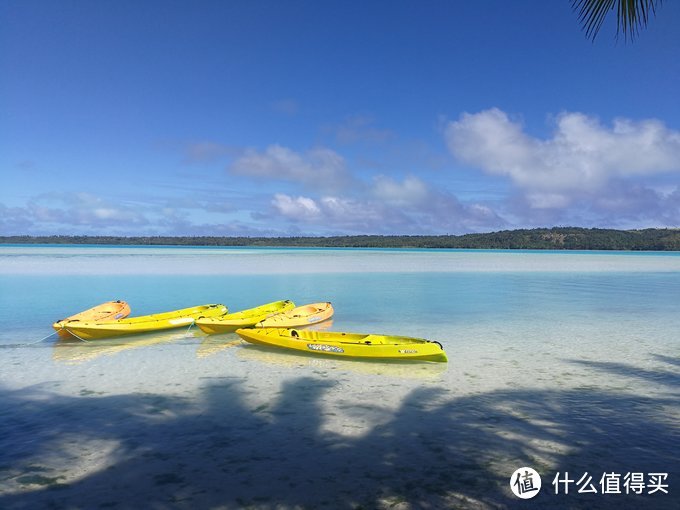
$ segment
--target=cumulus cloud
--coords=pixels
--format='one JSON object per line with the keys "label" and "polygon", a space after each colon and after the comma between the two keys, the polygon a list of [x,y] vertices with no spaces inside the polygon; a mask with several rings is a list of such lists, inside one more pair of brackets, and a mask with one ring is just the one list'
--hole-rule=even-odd
{"label": "cumulus cloud", "polygon": [[30,213],[23,207],[9,207],[4,204],[0,203],[0,235],[10,235],[23,234],[31,230],[33,223]]}
{"label": "cumulus cloud", "polygon": [[671,130],[658,120],[633,121],[626,119],[615,119],[611,126],[605,126],[598,119],[579,113],[563,113],[557,116],[552,137],[544,140],[526,134],[521,123],[513,120],[504,112],[496,108],[473,114],[463,114],[458,120],[449,122],[445,129],[446,142],[452,154],[461,161],[489,174],[507,176],[522,190],[529,205],[534,208],[563,208],[581,199],[606,194],[608,185],[615,180],[646,177],[668,172],[680,172],[680,132]]}
{"label": "cumulus cloud", "polygon": [[352,180],[344,159],[341,155],[331,149],[320,147],[312,149],[304,153],[300,153],[279,145],[271,145],[262,152],[252,149],[247,149],[244,154],[233,162],[229,169],[230,173],[264,179],[295,182],[311,188],[318,188],[333,189],[347,186]]}
{"label": "cumulus cloud", "polygon": [[334,151],[326,148],[316,148],[303,154],[279,145],[271,145],[265,151],[248,150],[230,166],[230,172],[259,179],[286,181],[302,185],[301,194],[278,192],[271,199],[269,212],[260,210],[252,212],[251,217],[256,220],[284,218],[293,225],[305,225],[328,231],[370,233],[425,233],[467,232],[472,230],[497,228],[506,224],[492,209],[482,204],[463,204],[452,194],[434,189],[419,178],[411,175],[399,180],[387,175],[379,175],[368,181],[355,180],[348,170],[344,158]]}
{"label": "cumulus cloud", "polygon": [[563,225],[574,225],[588,227],[621,228],[626,229],[656,227],[677,227],[680,223],[680,187],[670,190],[660,190],[637,183],[615,178],[608,184],[606,193],[575,196],[570,198],[571,202],[568,207],[537,208],[526,195],[518,194],[509,198],[506,214],[516,224],[525,227]]}
{"label": "cumulus cloud", "polygon": [[387,204],[404,207],[415,206],[420,205],[426,202],[431,192],[423,181],[413,176],[408,176],[401,183],[388,176],[380,175],[374,178],[372,193],[375,198]]}
{"label": "cumulus cloud", "polygon": [[606,194],[596,197],[587,204],[583,203],[581,207],[590,209],[610,225],[619,226],[623,225],[628,226],[676,226],[680,225],[680,187],[676,187],[673,192],[665,192],[653,189],[644,185],[619,179],[610,183]]}
{"label": "cumulus cloud", "polygon": [[111,204],[101,198],[88,193],[76,193],[63,195],[43,196],[36,200],[32,201],[28,204],[28,210],[35,220],[44,223],[57,223],[70,225],[103,226],[138,225],[148,224],[148,220],[139,211],[132,207]]}
{"label": "cumulus cloud", "polygon": [[348,197],[326,196],[316,199],[304,196],[293,197],[285,194],[276,194],[272,201],[275,214],[293,223],[316,226],[328,231],[346,231],[366,233],[382,232],[398,225],[403,225],[407,222],[403,214],[388,215],[385,207],[378,203]]}
{"label": "cumulus cloud", "polygon": [[284,194],[276,194],[271,203],[275,214],[297,224],[314,225],[328,230],[367,233],[399,233],[424,234],[459,233],[480,230],[488,230],[504,226],[505,222],[490,207],[480,204],[463,204],[453,195],[431,188],[418,178],[411,176],[400,182],[386,176],[377,176],[365,197],[326,195],[316,198],[305,196],[294,197]]}
{"label": "cumulus cloud", "polygon": [[411,217],[416,219],[419,225],[431,232],[444,230],[452,232],[465,232],[479,229],[484,230],[504,226],[505,222],[500,216],[487,205],[476,203],[463,203],[454,195],[448,192],[434,188],[415,176],[408,176],[400,182],[389,177],[381,175],[374,179],[372,196],[391,208],[397,208],[408,213]]}
{"label": "cumulus cloud", "polygon": [[313,199],[301,196],[295,198],[285,194],[276,194],[272,201],[273,207],[283,216],[288,218],[306,221],[310,221],[320,217],[321,213],[321,209]]}
{"label": "cumulus cloud", "polygon": [[81,233],[106,234],[114,232],[123,232],[150,224],[148,218],[134,206],[115,204],[88,193],[64,193],[37,196],[21,207],[6,207],[0,203],[0,226],[4,235],[12,235],[32,233]]}

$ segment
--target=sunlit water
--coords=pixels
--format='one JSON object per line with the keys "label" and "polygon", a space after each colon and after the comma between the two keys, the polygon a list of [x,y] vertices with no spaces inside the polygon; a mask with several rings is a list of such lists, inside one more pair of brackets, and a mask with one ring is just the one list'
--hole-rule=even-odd
{"label": "sunlit water", "polygon": [[[561,507],[678,508],[680,487],[680,254],[386,250],[248,249],[0,246],[0,508],[478,508]],[[282,298],[300,303],[331,300],[336,311],[330,330],[413,335],[442,342],[449,356],[449,364],[360,362],[299,355],[245,345],[234,334],[209,336],[193,329],[86,343],[56,341],[49,326],[55,320],[110,299],[126,299],[136,316],[207,303],[223,303],[234,311]],[[575,483],[568,494],[554,494],[553,477],[567,472],[577,480],[587,471],[598,493],[603,472],[621,474],[621,494],[579,494]],[[526,465],[541,473],[544,487],[535,499],[522,501],[511,494],[510,473]],[[626,494],[622,477],[630,472],[667,474],[667,493]]]}

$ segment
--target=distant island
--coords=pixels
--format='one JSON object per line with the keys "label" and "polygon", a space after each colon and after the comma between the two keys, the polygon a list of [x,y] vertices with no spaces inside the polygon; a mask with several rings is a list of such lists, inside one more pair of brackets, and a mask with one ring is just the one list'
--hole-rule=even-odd
{"label": "distant island", "polygon": [[636,251],[680,251],[680,229],[657,229],[623,230],[569,227],[523,229],[459,235],[372,235],[317,237],[306,236],[290,237],[147,236],[141,237],[129,236],[0,236],[0,244],[47,244],[146,245],[252,247],[387,248],[511,249],[546,250],[613,250]]}

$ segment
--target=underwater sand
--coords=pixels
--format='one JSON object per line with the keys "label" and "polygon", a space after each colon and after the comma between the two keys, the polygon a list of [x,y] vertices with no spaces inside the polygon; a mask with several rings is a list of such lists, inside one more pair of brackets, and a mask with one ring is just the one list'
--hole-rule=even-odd
{"label": "underwater sand", "polygon": [[[153,274],[146,274],[148,251],[59,247],[58,252],[0,248],[0,256],[13,261],[0,270],[0,457],[0,508],[226,509],[361,508],[679,508],[680,498],[680,256],[573,254],[515,254],[492,253],[493,262],[474,252],[393,252],[382,270],[372,270],[376,251],[331,250],[303,251],[314,267],[343,267],[343,272],[304,272],[303,266],[267,273],[297,255],[294,251],[250,251],[241,273],[230,251],[220,262],[220,250],[164,249]],[[50,334],[51,321],[103,300],[128,299],[135,315],[209,302],[223,302],[234,310],[285,297],[300,303],[330,299],[337,310],[331,330],[409,334],[441,341],[449,356],[449,364],[364,362],[300,355],[243,344],[234,334],[207,336],[194,328],[88,343],[50,339],[30,344]],[[553,494],[552,478],[566,471],[577,478],[589,471],[596,488],[603,472],[666,472],[669,494]],[[510,474],[522,466],[534,467],[544,479],[542,492],[532,500],[518,500],[509,489]],[[230,266],[212,276],[193,272],[208,256],[215,267]],[[121,275],[110,272],[124,258],[129,272]]]}

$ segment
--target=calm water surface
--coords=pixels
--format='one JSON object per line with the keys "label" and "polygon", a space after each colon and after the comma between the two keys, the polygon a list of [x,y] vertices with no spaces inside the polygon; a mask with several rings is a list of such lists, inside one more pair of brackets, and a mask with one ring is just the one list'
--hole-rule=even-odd
{"label": "calm water surface", "polygon": [[[538,508],[678,508],[680,487],[680,254],[379,250],[330,250],[0,246],[0,508],[515,508],[520,506]],[[234,334],[207,336],[194,329],[87,343],[47,339],[52,321],[110,299],[126,299],[136,316],[205,303],[225,303],[232,311],[283,298],[297,303],[332,300],[336,311],[330,330],[417,335],[442,342],[449,356],[449,364],[357,362],[296,355],[242,344]],[[577,480],[587,471],[599,493],[602,473],[664,473],[669,494],[595,494],[554,494],[553,477],[566,472]],[[534,467],[544,479],[542,492],[533,500],[516,500],[509,488],[510,473],[522,466]]]}

